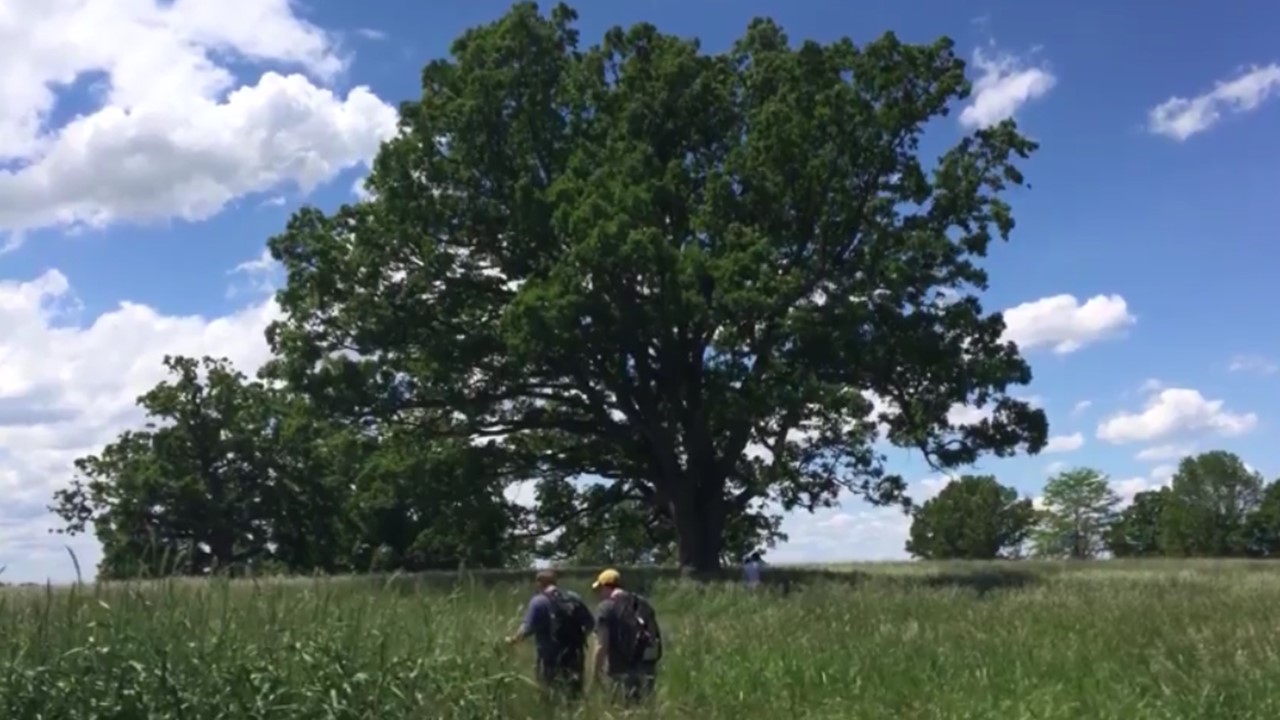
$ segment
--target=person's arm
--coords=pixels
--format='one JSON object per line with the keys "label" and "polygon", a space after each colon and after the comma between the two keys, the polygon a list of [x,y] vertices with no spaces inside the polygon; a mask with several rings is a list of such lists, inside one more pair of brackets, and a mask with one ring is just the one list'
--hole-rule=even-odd
{"label": "person's arm", "polygon": [[607,666],[609,635],[612,622],[608,608],[603,602],[596,612],[595,623],[595,648],[593,662],[593,675],[598,682],[606,672]]}
{"label": "person's arm", "polygon": [[531,599],[529,603],[524,617],[521,624],[518,629],[514,634],[507,638],[508,644],[515,644],[524,640],[534,633],[537,626],[540,610],[543,604],[540,601],[542,596],[538,596]]}

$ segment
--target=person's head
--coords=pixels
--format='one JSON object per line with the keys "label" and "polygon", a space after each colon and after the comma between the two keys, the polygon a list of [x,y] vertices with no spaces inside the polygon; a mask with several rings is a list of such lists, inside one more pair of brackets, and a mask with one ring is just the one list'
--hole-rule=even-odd
{"label": "person's head", "polygon": [[540,591],[553,587],[557,584],[558,578],[557,573],[553,570],[545,569],[539,571],[535,576],[535,583]]}
{"label": "person's head", "polygon": [[598,593],[601,597],[606,597],[622,587],[622,579],[620,573],[615,569],[610,568],[602,571],[592,585],[592,589]]}
{"label": "person's head", "polygon": [[756,551],[749,556],[749,560],[753,562],[761,562],[762,558],[760,551]]}

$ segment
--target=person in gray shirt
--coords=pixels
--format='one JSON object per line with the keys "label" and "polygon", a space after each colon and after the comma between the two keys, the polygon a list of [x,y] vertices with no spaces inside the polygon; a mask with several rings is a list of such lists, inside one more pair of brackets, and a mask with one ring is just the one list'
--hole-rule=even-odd
{"label": "person in gray shirt", "polygon": [[593,586],[600,598],[595,614],[597,645],[594,661],[594,669],[597,682],[607,677],[614,692],[627,704],[639,703],[652,696],[656,685],[657,665],[662,655],[662,638],[655,611],[645,597],[623,589],[620,572],[609,569],[601,572]]}

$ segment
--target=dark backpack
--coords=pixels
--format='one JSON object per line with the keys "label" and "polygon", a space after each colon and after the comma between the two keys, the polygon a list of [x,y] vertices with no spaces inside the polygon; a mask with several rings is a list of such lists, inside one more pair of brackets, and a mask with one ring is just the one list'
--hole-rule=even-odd
{"label": "dark backpack", "polygon": [[630,646],[624,648],[623,655],[629,658],[633,668],[645,663],[653,663],[661,659],[663,651],[661,633],[653,607],[641,596],[628,593],[618,600],[623,642]]}
{"label": "dark backpack", "polygon": [[551,637],[558,650],[562,653],[581,649],[585,646],[589,630],[587,620],[590,616],[590,611],[580,599],[556,589],[546,594],[551,602]]}

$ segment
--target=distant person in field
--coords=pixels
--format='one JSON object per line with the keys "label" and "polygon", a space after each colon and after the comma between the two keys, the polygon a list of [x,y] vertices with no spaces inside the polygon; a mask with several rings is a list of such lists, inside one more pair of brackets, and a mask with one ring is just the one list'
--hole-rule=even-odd
{"label": "distant person in field", "polygon": [[652,696],[656,682],[657,666],[663,652],[661,631],[654,609],[645,597],[623,589],[621,574],[616,569],[605,569],[592,586],[601,600],[595,612],[597,644],[594,660],[594,673],[597,683],[607,679],[611,690],[627,704],[636,704]]}
{"label": "distant person in field", "polygon": [[760,585],[762,572],[764,563],[760,552],[757,551],[744,558],[743,565],[743,573],[746,586],[750,589],[755,589]]}
{"label": "distant person in field", "polygon": [[518,631],[507,640],[513,645],[530,637],[534,637],[536,652],[536,669],[538,680],[549,693],[573,699],[582,695],[585,673],[586,644],[594,628],[594,618],[581,596],[571,591],[559,588],[557,574],[551,570],[541,570],[535,576],[536,592],[529,602],[524,619]]}

